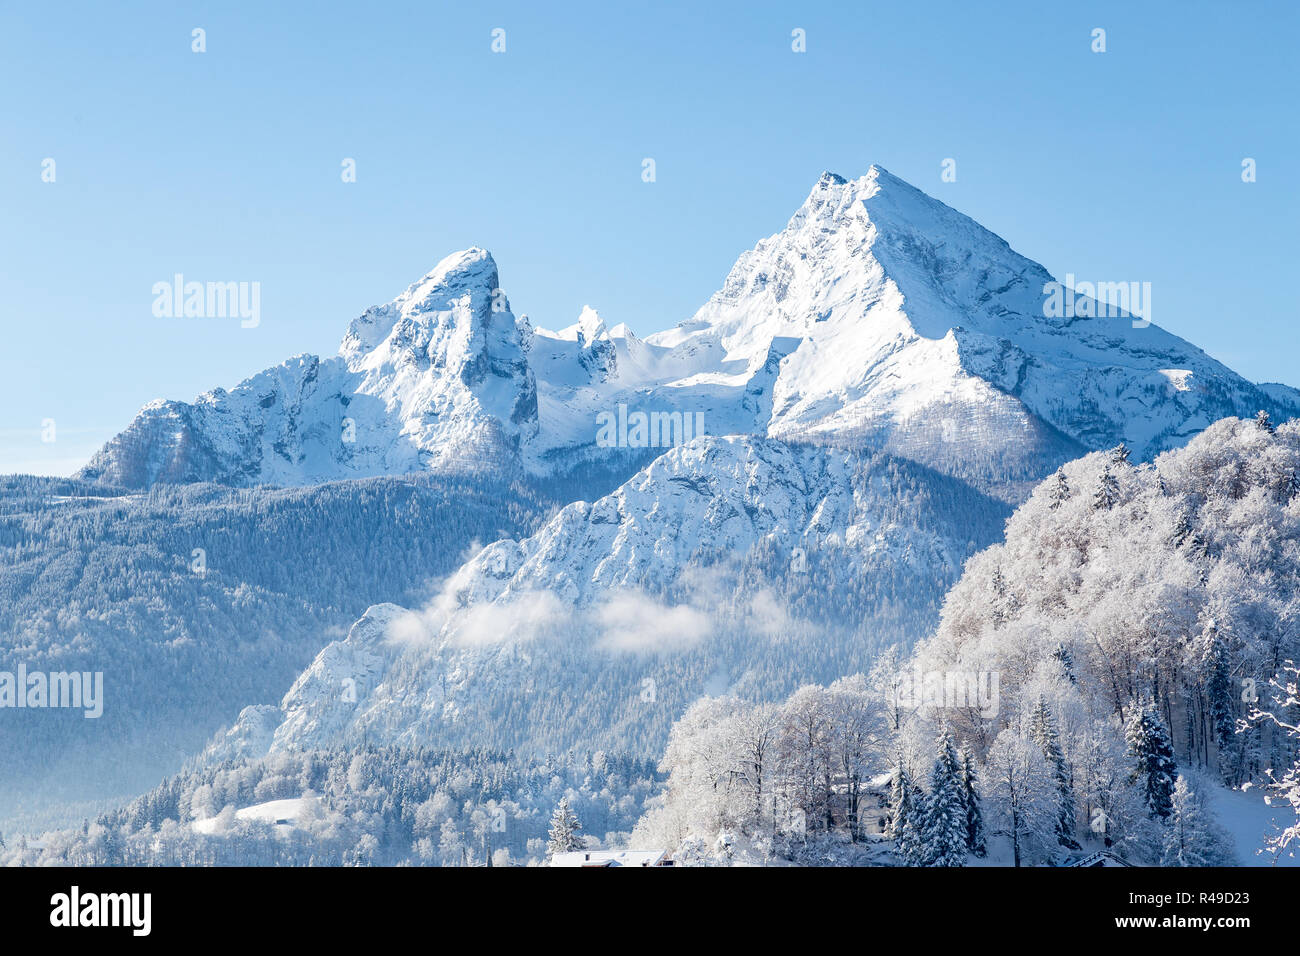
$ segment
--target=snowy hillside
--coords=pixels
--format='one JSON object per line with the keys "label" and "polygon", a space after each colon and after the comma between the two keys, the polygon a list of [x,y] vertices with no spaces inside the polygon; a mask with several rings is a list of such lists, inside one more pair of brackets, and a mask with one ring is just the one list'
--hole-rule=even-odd
{"label": "snowy hillside", "polygon": [[[1273,712],[1284,723],[1295,724],[1294,673],[1286,662],[1300,659],[1295,625],[1300,591],[1300,430],[1294,422],[1275,427],[1263,416],[1254,421],[1227,419],[1151,464],[1132,465],[1123,449],[1088,455],[1045,481],[1007,524],[1006,541],[974,557],[946,600],[938,633],[916,650],[918,674],[998,674],[1000,704],[990,713],[964,706],[935,711],[980,755],[1008,736],[1025,735],[1026,715],[1046,706],[1054,716],[1082,822],[1103,811],[1108,834],[1154,861],[1160,852],[1140,830],[1144,806],[1168,816],[1175,774],[1205,775],[1197,788],[1219,808],[1241,843],[1252,826],[1256,849],[1266,828],[1256,793],[1271,790],[1284,825],[1296,825],[1300,788],[1270,787],[1270,772],[1282,781],[1288,768],[1300,766],[1300,740],[1255,711]],[[1126,805],[1115,783],[1124,777],[1136,740],[1158,740],[1150,786]],[[1217,793],[1217,784],[1255,789],[1249,800]]]}
{"label": "snowy hillside", "polygon": [[0,672],[77,670],[104,673],[103,716],[87,720],[79,713],[7,708],[0,724],[0,750],[24,772],[0,776],[0,832],[11,814],[44,812],[55,804],[136,793],[178,768],[245,704],[274,701],[332,636],[341,636],[368,605],[384,600],[418,600],[486,541],[532,532],[551,503],[504,484],[428,476],[404,479],[374,479],[283,490],[226,488],[210,485],[159,487],[143,495],[62,479],[0,478]]}
{"label": "snowy hillside", "polygon": [[[1124,440],[1140,458],[1181,444],[1217,418],[1269,409],[1279,421],[1300,413],[1300,393],[1284,386],[1255,387],[1193,346],[1153,325],[1135,328],[1131,316],[1048,318],[1051,275],[968,218],[874,166],[856,181],[825,173],[785,228],[740,257],[720,290],[691,320],[643,339],[588,308],[569,326],[552,332],[512,313],[491,255],[479,248],[450,255],[389,304],[373,308],[350,324],[336,358],[298,356],[227,391],[218,388],[191,403],[153,402],[82,471],[82,477],[127,487],[205,480],[231,484],[295,484],[387,474],[516,470],[537,475],[563,473],[592,458],[620,462],[626,476],[641,462],[629,449],[669,447],[701,434],[743,434],[885,448],[990,488],[1040,477],[1065,459]],[[656,414],[647,434],[627,433],[624,417]],[[621,417],[618,430],[601,434],[602,416]]]}
{"label": "snowy hillside", "polygon": [[1294,422],[1276,428],[1263,417],[1219,421],[1185,447],[1135,466],[1124,448],[1088,455],[1046,480],[1008,522],[1006,540],[974,556],[945,602],[941,626],[909,659],[885,653],[868,673],[803,687],[776,705],[723,694],[697,700],[672,727],[662,765],[669,775],[665,798],[638,826],[640,845],[667,846],[683,861],[726,864],[841,859],[858,843],[885,842],[890,865],[1065,865],[1101,853],[1114,862],[1178,867],[1295,861],[1300,831],[1300,699],[1296,621],[1300,574],[1300,430]]}
{"label": "snowy hillside", "polygon": [[[929,627],[944,590],[979,543],[994,540],[1006,512],[1001,504],[908,463],[762,439],[705,439],[667,453],[604,499],[569,504],[529,539],[495,542],[451,576],[429,606],[411,611],[391,605],[372,607],[344,640],[327,645],[284,697],[270,750],[317,748],[368,740],[391,744],[474,743],[539,751],[583,744],[653,752],[682,708],[704,690],[737,687],[762,695],[785,693],[804,679],[822,679],[866,666],[881,646],[913,640]],[[265,752],[267,713],[252,708],[210,752],[219,759]]]}

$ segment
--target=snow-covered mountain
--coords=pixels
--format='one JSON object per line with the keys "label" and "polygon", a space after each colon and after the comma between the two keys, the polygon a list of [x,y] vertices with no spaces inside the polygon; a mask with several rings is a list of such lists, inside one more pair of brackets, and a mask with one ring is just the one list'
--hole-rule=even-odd
{"label": "snow-covered mountain", "polygon": [[519,329],[500,288],[495,264],[487,251],[472,249],[448,257],[389,304],[371,309],[351,323],[335,358],[301,355],[250,378],[231,391],[220,389],[202,395],[193,403],[153,402],[94,458],[82,474],[124,487],[203,481],[231,484],[306,484],[328,479],[420,472],[484,471],[513,461],[538,430],[536,387],[521,346]]}
{"label": "snow-covered mountain", "polygon": [[[298,484],[384,474],[518,470],[537,475],[562,474],[581,461],[620,459],[620,447],[669,447],[697,434],[743,434],[885,448],[946,471],[992,483],[1037,478],[1062,461],[1124,440],[1142,458],[1181,444],[1216,419],[1268,409],[1278,420],[1300,415],[1300,393],[1281,385],[1255,386],[1186,342],[1154,325],[1134,329],[1132,318],[1053,318],[1045,314],[1052,276],[976,223],[875,166],[856,181],[825,173],[785,228],[740,257],[720,290],[687,322],[643,339],[586,308],[575,324],[553,332],[513,315],[490,254],[477,248],[451,255],[389,304],[371,309],[352,323],[335,358],[300,356],[228,390],[218,389],[191,402],[154,402],[98,453],[80,476],[126,487],[205,480],[231,484]],[[649,434],[636,432],[636,413],[651,416]],[[641,460],[622,452],[628,475]],[[618,425],[602,434],[602,416]]]}
{"label": "snow-covered mountain", "polygon": [[251,707],[207,752],[214,759],[358,742],[488,745],[539,751],[595,745],[654,752],[681,709],[703,691],[736,688],[767,696],[866,666],[880,646],[911,639],[929,627],[944,592],[974,550],[997,537],[1007,510],[1002,504],[909,462],[759,438],[703,438],[664,454],[607,497],[568,505],[529,538],[494,542],[452,575],[430,605],[412,611],[390,604],[371,607],[345,638],[326,646],[283,698],[277,722],[265,707]]}

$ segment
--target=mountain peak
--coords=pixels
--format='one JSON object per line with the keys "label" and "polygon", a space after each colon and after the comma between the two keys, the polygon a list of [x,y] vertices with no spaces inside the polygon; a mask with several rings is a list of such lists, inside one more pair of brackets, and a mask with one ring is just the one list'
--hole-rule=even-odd
{"label": "mountain peak", "polygon": [[370,308],[351,323],[338,351],[352,366],[392,336],[395,328],[427,325],[436,315],[450,311],[468,296],[475,303],[493,300],[499,295],[499,282],[497,266],[489,251],[478,247],[470,247],[447,256],[388,304]]}
{"label": "mountain peak", "polygon": [[1126,443],[1143,458],[1181,443],[1217,418],[1266,408],[1280,420],[1300,411],[1300,395],[1283,387],[1259,389],[1160,327],[1097,312],[1061,320],[1046,308],[1051,275],[980,224],[874,164],[856,179],[825,171],[785,227],[739,257],[721,289],[689,320],[639,341],[586,306],[575,323],[557,333],[514,318],[489,251],[475,246],[450,254],[393,300],[352,321],[335,360],[296,362],[255,376],[232,391],[150,408],[86,470],[85,476],[146,485],[158,480],[303,481],[317,477],[520,465],[545,474],[591,453],[597,415],[623,405],[704,418],[709,434],[755,434],[780,439],[878,443],[940,469],[986,460],[987,447],[1026,449],[1023,465],[1003,463],[996,480],[1029,478],[1082,450]]}
{"label": "mountain peak", "polygon": [[577,322],[578,340],[580,346],[588,346],[603,337],[608,337],[606,326],[596,310],[588,305],[584,306]]}

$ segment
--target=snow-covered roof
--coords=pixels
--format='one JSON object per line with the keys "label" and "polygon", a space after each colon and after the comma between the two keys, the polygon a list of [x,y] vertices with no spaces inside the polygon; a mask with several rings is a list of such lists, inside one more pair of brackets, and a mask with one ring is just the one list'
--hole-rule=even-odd
{"label": "snow-covered roof", "polygon": [[662,865],[667,859],[667,850],[634,850],[612,851],[588,850],[554,854],[551,863],[552,867],[642,867]]}
{"label": "snow-covered roof", "polygon": [[1086,868],[1101,867],[1128,867],[1132,865],[1109,853],[1102,850],[1065,863],[1065,867],[1082,867]]}

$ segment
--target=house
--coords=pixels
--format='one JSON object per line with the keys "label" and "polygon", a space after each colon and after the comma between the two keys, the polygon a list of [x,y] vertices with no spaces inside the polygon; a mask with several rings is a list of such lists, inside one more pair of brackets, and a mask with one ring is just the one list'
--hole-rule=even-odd
{"label": "house", "polygon": [[893,779],[893,772],[889,771],[878,775],[865,783],[860,793],[859,814],[859,829],[862,834],[884,834],[888,826],[891,814],[889,802]]}
{"label": "house", "polygon": [[1060,866],[1069,867],[1097,868],[1104,867],[1129,867],[1133,865],[1106,851],[1099,851],[1064,862]]}
{"label": "house", "polygon": [[[858,793],[858,833],[862,836],[881,835],[886,831],[890,817],[889,801],[893,776],[891,770],[860,783]],[[832,784],[829,806],[831,822],[836,827],[847,828],[850,820],[848,782],[841,774]]]}
{"label": "house", "polygon": [[666,850],[583,850],[555,854],[550,863],[551,867],[657,867],[674,866],[673,861]]}

